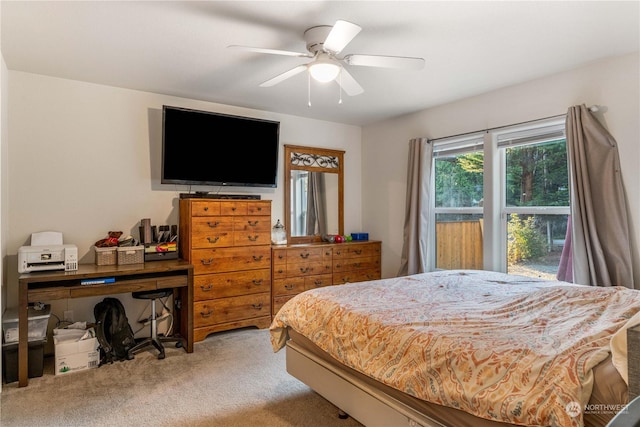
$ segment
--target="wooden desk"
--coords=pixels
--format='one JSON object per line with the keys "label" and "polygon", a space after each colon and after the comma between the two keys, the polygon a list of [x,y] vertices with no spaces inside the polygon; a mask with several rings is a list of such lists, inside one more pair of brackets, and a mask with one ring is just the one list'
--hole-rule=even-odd
{"label": "wooden desk", "polygon": [[[42,272],[23,274],[19,277],[18,325],[19,329],[18,358],[18,375],[19,387],[28,386],[28,303],[45,302],[49,300],[100,296],[138,291],[174,288],[174,328],[186,342],[185,350],[189,353],[193,353],[193,266],[183,260],[170,260],[168,261],[156,261],[139,264],[111,266],[101,266],[81,264],[77,271],[66,272],[62,271]],[[114,277],[116,282],[108,284],[80,285],[82,279],[93,279]]]}

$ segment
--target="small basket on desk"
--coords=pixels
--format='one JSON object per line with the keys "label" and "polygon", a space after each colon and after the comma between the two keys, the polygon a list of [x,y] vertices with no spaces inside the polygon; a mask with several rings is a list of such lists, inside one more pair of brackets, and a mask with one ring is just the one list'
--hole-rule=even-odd
{"label": "small basket on desk", "polygon": [[117,261],[118,265],[124,265],[133,264],[144,263],[144,246],[131,246],[127,247],[117,247]]}
{"label": "small basket on desk", "polygon": [[117,247],[94,247],[95,251],[95,261],[96,265],[100,266],[105,265],[116,265],[117,261]]}

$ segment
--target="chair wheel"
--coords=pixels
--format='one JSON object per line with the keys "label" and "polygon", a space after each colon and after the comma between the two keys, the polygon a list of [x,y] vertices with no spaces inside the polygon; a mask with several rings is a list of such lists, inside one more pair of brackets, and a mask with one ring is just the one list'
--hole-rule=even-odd
{"label": "chair wheel", "polygon": [[182,341],[177,341],[175,345],[176,348],[182,348],[183,346],[183,345]]}

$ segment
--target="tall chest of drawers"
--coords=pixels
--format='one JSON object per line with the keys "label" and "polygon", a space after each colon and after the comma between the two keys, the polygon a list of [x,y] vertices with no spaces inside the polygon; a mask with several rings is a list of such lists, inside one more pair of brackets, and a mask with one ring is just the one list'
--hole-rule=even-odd
{"label": "tall chest of drawers", "polygon": [[352,242],[335,244],[327,243],[317,243],[282,246],[273,246],[272,253],[272,309],[274,316],[285,302],[301,292],[319,287],[333,285],[379,279],[381,278],[381,241],[368,241],[366,242]]}
{"label": "tall chest of drawers", "polygon": [[181,257],[194,265],[194,282],[193,325],[195,342],[204,340],[210,333],[249,326],[265,328],[271,324],[271,200],[225,200],[186,198],[180,200],[180,233],[179,244]]}

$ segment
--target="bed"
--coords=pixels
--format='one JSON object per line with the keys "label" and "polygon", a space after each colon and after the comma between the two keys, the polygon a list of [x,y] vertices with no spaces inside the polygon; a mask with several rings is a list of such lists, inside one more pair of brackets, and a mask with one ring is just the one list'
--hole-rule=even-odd
{"label": "bed", "polygon": [[346,413],[368,426],[503,426],[512,425],[577,427],[584,426],[604,426],[628,401],[625,333],[627,328],[640,322],[640,292],[622,287],[599,288],[478,270],[453,270],[314,289],[300,294],[288,301],[274,317],[269,331],[274,352],[286,348],[287,370]]}

